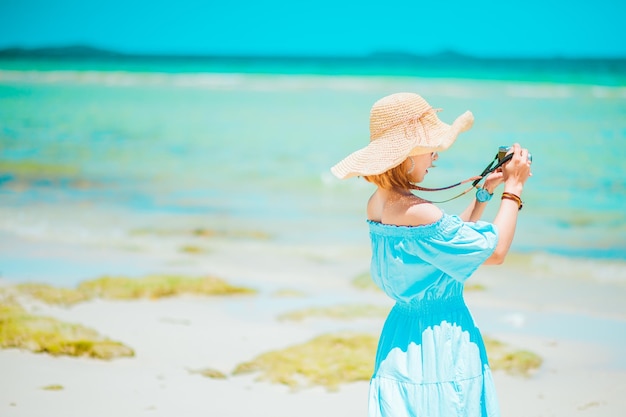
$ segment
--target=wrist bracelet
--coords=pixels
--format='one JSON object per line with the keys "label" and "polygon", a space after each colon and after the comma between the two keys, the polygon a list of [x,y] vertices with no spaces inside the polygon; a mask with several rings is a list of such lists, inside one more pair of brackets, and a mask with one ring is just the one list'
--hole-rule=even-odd
{"label": "wrist bracelet", "polygon": [[520,197],[515,194],[507,192],[503,192],[501,198],[502,200],[507,199],[515,201],[518,205],[518,211],[522,209],[523,205],[523,203]]}

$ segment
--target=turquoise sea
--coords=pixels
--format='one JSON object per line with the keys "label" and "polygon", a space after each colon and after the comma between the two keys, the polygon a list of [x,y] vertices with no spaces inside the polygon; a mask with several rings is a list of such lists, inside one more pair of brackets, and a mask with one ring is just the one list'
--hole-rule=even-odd
{"label": "turquoise sea", "polygon": [[[541,67],[473,67],[466,71],[457,67],[436,66],[425,69],[361,69],[339,62],[331,68],[277,61],[258,66],[227,62],[207,63],[159,60],[135,63],[111,60],[82,61],[13,59],[0,62],[0,274],[15,280],[38,268],[55,268],[51,262],[37,266],[37,249],[27,242],[101,242],[143,230],[208,229],[266,236],[268,243],[347,246],[367,244],[364,205],[373,188],[362,179],[338,181],[328,172],[331,165],[368,142],[369,108],[380,96],[407,90],[423,95],[434,107],[444,108],[439,116],[448,123],[465,110],[472,110],[476,120],[473,128],[459,138],[454,147],[441,155],[424,186],[444,186],[478,174],[493,158],[499,146],[519,142],[533,153],[533,177],[528,181],[513,251],[528,254],[552,254],[566,257],[626,260],[626,74],[620,69]],[[440,206],[449,213],[460,212],[474,196],[472,192]],[[463,190],[429,193],[424,197],[441,201]],[[484,218],[492,218],[498,203],[493,200]]]}

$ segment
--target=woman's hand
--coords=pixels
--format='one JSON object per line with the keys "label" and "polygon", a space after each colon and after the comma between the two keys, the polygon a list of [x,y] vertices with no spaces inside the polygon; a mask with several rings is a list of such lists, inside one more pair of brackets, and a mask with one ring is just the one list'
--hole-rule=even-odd
{"label": "woman's hand", "polygon": [[483,188],[487,190],[490,194],[493,194],[495,190],[500,184],[504,182],[504,175],[501,168],[498,168],[497,170],[489,174],[485,179],[483,186]]}
{"label": "woman's hand", "polygon": [[527,149],[521,147],[519,144],[515,143],[509,152],[513,154],[513,158],[502,167],[503,180],[505,184],[505,191],[512,192],[518,195],[520,194],[525,183],[531,174],[530,170],[531,162],[528,158],[529,153]]}

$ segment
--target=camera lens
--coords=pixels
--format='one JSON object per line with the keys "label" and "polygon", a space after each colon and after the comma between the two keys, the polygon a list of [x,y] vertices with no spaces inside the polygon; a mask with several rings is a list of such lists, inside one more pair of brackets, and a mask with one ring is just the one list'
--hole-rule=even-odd
{"label": "camera lens", "polygon": [[510,150],[510,146],[501,146],[498,148],[498,152],[497,156],[499,161],[503,161],[502,160],[506,155],[509,150]]}

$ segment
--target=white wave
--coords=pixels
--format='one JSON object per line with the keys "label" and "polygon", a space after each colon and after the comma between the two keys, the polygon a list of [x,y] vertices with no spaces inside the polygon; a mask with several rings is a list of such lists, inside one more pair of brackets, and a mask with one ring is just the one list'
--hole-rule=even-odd
{"label": "white wave", "polygon": [[170,73],[148,72],[55,70],[51,71],[29,70],[0,70],[0,83],[55,84],[69,84],[115,86],[119,87],[142,86],[167,86],[185,88],[218,89],[243,89],[257,91],[298,91],[322,89],[352,91],[365,91],[382,88],[385,83],[384,78],[379,79],[348,76],[321,76],[299,75],[257,74],[229,73]]}
{"label": "white wave", "polygon": [[520,83],[518,84],[509,84],[506,88],[506,94],[511,97],[526,98],[569,98],[574,96],[574,87],[569,85],[541,84]]}
{"label": "white wave", "polygon": [[626,99],[626,87],[618,87],[596,86],[591,86],[591,93],[594,98],[611,99],[615,98],[622,99]]}
{"label": "white wave", "polygon": [[532,256],[531,262],[534,269],[538,271],[542,271],[546,276],[555,275],[568,276],[573,279],[577,279],[590,280],[598,282],[626,283],[626,258],[620,260],[616,259],[573,258],[544,253],[537,253]]}
{"label": "white wave", "polygon": [[506,315],[501,318],[501,322],[502,321],[516,328],[520,328],[524,326],[526,322],[526,318],[524,314],[520,313],[512,313]]}

